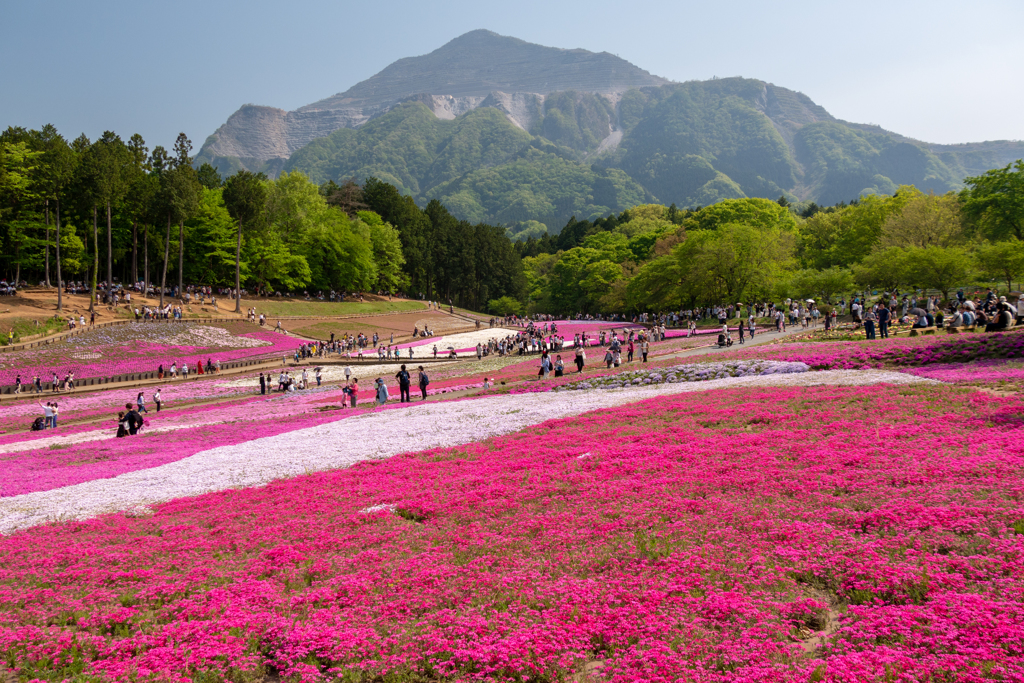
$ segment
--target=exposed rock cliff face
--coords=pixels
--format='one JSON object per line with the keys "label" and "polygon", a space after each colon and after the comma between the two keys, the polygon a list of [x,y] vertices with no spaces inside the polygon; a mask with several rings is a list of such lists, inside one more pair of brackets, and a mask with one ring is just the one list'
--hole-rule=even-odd
{"label": "exposed rock cliff face", "polygon": [[552,92],[573,91],[615,96],[629,89],[670,83],[608,53],[595,53],[580,49],[568,50],[541,46],[479,29],[459,37],[427,55],[402,59],[348,90],[290,112],[271,107],[244,105],[207,139],[196,160],[212,162],[227,173],[240,166],[275,173],[290,155],[312,141],[341,128],[354,128],[410,99],[425,103],[439,118],[450,119],[480,106],[495,106],[520,128],[528,131],[542,114],[544,97]]}

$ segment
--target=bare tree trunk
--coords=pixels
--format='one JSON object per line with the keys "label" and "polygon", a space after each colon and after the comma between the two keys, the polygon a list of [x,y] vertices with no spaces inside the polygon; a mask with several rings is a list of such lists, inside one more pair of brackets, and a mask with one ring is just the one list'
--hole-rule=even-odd
{"label": "bare tree trunk", "polygon": [[178,296],[180,297],[184,295],[183,284],[183,220],[179,222],[179,248],[178,271]]}
{"label": "bare tree trunk", "polygon": [[235,280],[236,298],[236,304],[235,313],[241,313],[240,279],[240,249],[242,233],[242,225],[241,220],[239,220],[236,247],[236,276]]}
{"label": "bare tree trunk", "polygon": [[137,243],[137,220],[133,220],[132,268],[131,269],[131,273],[132,285],[138,282]]}
{"label": "bare tree trunk", "polygon": [[144,268],[143,291],[143,296],[148,297],[149,274],[148,247],[148,226],[144,225],[143,229],[144,235]]}
{"label": "bare tree trunk", "polygon": [[49,250],[50,228],[50,215],[49,213],[48,198],[45,202],[45,220],[46,226],[45,255],[45,286],[48,287],[51,285],[50,278],[50,265]]}
{"label": "bare tree trunk", "polygon": [[94,243],[94,261],[90,280],[91,284],[90,299],[90,311],[94,313],[97,296],[97,279],[99,264],[98,235],[97,212],[97,208],[94,204],[93,209]]}
{"label": "bare tree trunk", "polygon": [[57,311],[62,313],[62,278],[61,269],[60,246],[60,203],[58,198],[56,206],[56,277],[58,293],[57,304]]}
{"label": "bare tree trunk", "polygon": [[113,283],[112,276],[112,238],[111,215],[111,205],[109,199],[106,204],[107,224],[107,293],[111,292]]}
{"label": "bare tree trunk", "polygon": [[170,214],[168,214],[168,218],[165,245],[165,251],[160,292],[160,307],[163,308],[164,304],[164,291],[166,287],[166,280],[169,257],[171,220]]}

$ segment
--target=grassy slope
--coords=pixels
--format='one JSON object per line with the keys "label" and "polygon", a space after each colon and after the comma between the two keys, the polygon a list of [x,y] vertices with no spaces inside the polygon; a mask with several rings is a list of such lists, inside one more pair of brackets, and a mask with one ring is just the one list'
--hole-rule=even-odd
{"label": "grassy slope", "polygon": [[269,317],[284,316],[330,316],[353,315],[388,312],[426,310],[424,304],[414,301],[374,301],[361,303],[357,302],[330,302],[291,300],[242,300],[243,311],[254,305],[258,314],[265,314]]}

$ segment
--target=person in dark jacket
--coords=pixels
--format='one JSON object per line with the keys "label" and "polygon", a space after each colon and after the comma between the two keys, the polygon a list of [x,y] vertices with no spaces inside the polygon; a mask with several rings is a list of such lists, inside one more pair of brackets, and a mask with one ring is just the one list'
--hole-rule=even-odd
{"label": "person in dark jacket", "polygon": [[406,368],[406,365],[403,364],[396,375],[396,379],[398,380],[400,392],[400,402],[411,402],[410,393],[411,378]]}
{"label": "person in dark jacket", "polygon": [[876,312],[880,338],[888,338],[889,336],[888,331],[889,323],[891,319],[891,313],[884,302],[882,303]]}
{"label": "person in dark jacket", "polygon": [[427,388],[429,384],[429,378],[423,366],[419,366],[419,371],[418,382],[422,397],[422,400],[426,400],[427,396]]}
{"label": "person in dark jacket", "polygon": [[126,403],[126,414],[124,419],[128,424],[128,430],[130,435],[136,435],[141,427],[144,423],[143,419],[139,413],[134,408],[131,403]]}

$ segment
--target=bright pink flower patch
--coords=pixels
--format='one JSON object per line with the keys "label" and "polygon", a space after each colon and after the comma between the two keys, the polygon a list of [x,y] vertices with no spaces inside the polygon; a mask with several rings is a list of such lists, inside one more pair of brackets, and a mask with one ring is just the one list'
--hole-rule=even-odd
{"label": "bright pink flower patch", "polygon": [[[74,661],[99,680],[259,679],[268,671],[302,680],[569,680],[596,660],[601,677],[618,681],[744,681],[1021,680],[1024,676],[1024,576],[1018,559],[1024,549],[1024,451],[1020,403],[941,386],[722,391],[665,398],[550,423],[507,437],[273,483],[261,489],[228,491],[164,504],[148,519],[118,516],[32,529],[0,540],[0,652],[24,676],[59,681]],[[823,650],[809,645],[814,634],[824,634]]]}

